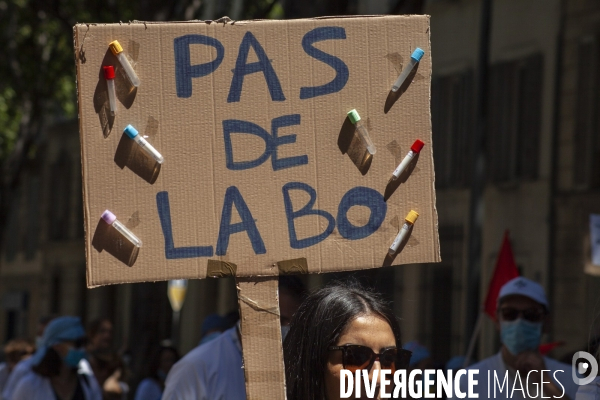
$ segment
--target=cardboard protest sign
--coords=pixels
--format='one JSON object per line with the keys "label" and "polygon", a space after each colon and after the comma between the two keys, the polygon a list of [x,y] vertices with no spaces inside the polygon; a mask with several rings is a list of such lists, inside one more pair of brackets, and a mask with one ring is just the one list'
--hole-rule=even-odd
{"label": "cardboard protest sign", "polygon": [[[439,258],[429,104],[431,68],[428,16],[383,16],[373,17],[272,21],[100,24],[78,24],[74,29],[75,38],[85,211],[88,286],[132,282],[233,275],[254,276],[366,269],[389,264],[436,262]],[[395,258],[385,257],[409,210],[420,213],[409,240]],[[390,175],[418,138],[426,144],[402,179],[389,183]],[[417,46],[426,52],[398,93],[391,93],[389,89]],[[356,108],[378,151],[371,157],[346,114]],[[122,131],[130,123],[165,160],[160,165]],[[136,247],[100,216],[109,208],[120,222],[142,241],[141,247]],[[141,83],[133,87],[124,67],[107,45],[118,40]],[[112,116],[103,66],[114,66],[117,110]]]}

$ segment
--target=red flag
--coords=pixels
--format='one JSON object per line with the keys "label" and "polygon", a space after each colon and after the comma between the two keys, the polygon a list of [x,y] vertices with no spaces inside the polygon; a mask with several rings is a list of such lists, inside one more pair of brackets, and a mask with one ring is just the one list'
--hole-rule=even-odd
{"label": "red flag", "polygon": [[502,246],[499,252],[493,276],[490,282],[484,306],[485,313],[495,320],[496,316],[497,300],[501,287],[506,283],[519,275],[514,258],[509,238],[508,229],[504,235]]}

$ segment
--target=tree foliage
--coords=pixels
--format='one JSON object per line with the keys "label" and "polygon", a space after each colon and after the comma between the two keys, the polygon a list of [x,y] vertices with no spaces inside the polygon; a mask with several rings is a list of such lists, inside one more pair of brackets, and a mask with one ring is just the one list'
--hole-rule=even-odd
{"label": "tree foliage", "polygon": [[58,118],[73,118],[76,114],[75,79],[72,28],[77,22],[114,22],[134,20],[148,20],[152,21],[169,20],[212,19],[233,12],[239,18],[267,18],[271,16],[282,16],[282,8],[274,0],[175,0],[168,2],[160,0],[141,0],[129,2],[113,0],[0,0],[0,48],[4,49],[0,61],[0,163],[5,164],[4,178],[10,179],[11,172],[18,172],[20,162],[19,158],[28,153],[30,148],[39,144],[42,128],[49,122]]}

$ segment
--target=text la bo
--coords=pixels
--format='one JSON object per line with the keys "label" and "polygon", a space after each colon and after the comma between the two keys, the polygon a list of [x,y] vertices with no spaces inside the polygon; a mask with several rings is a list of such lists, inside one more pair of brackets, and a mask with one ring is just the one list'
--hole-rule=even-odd
{"label": "text la bo", "polygon": [[[303,249],[314,245],[324,240],[332,233],[336,226],[341,236],[350,240],[358,240],[369,236],[379,229],[385,218],[387,210],[387,206],[381,194],[373,189],[365,187],[355,187],[347,191],[342,198],[339,204],[336,218],[327,211],[314,208],[317,195],[316,190],[306,183],[298,182],[288,182],[282,188],[282,193],[289,235],[290,247],[294,249]],[[251,212],[240,191],[236,186],[229,186],[225,193],[216,247],[216,255],[222,256],[227,253],[230,236],[235,233],[246,232],[253,248],[255,254],[266,254],[265,245]],[[213,246],[175,247],[168,191],[162,191],[157,194],[156,198],[158,213],[165,242],[165,258],[170,259],[205,257],[213,256]],[[328,221],[328,226],[324,231],[314,236],[300,239],[297,235],[295,227],[295,220],[302,217],[314,215],[324,218]],[[357,226],[351,223],[346,215],[352,206],[364,206],[370,209],[369,221],[364,226]],[[303,191],[310,196],[310,201],[297,210],[292,203],[290,192],[295,190]],[[231,223],[232,212],[234,205],[242,222]]]}

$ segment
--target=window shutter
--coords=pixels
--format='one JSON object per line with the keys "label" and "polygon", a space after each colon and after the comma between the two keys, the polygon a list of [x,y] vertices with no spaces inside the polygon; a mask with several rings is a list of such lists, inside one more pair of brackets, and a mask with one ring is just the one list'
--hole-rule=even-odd
{"label": "window shutter", "polygon": [[574,148],[573,179],[574,186],[579,187],[589,187],[590,183],[590,174],[592,167],[591,158],[592,138],[597,129],[597,120],[594,115],[598,113],[598,96],[597,91],[598,67],[597,40],[593,39],[589,39],[581,42],[579,46],[578,61],[577,94],[575,116]]}
{"label": "window shutter", "polygon": [[432,126],[433,146],[436,180],[436,187],[441,188],[448,187],[450,183],[448,174],[450,170],[448,160],[448,125],[447,110],[448,106],[447,95],[447,77],[433,79],[432,85]]}
{"label": "window shutter", "polygon": [[503,62],[492,66],[490,73],[490,81],[488,119],[486,128],[488,133],[486,142],[487,146],[488,174],[489,179],[493,182],[505,182],[511,179],[511,158],[514,151],[513,140],[514,132],[515,128],[514,123],[514,91],[515,86],[514,67],[512,63]]}
{"label": "window shutter", "polygon": [[473,138],[475,119],[473,106],[474,102],[473,80],[474,76],[472,70],[468,70],[457,77],[454,86],[454,103],[455,105],[453,118],[456,121],[453,123],[454,133],[452,160],[454,174],[453,179],[455,186],[460,187],[465,187],[469,185],[471,181],[473,158]]}
{"label": "window shutter", "polygon": [[27,206],[28,210],[27,215],[27,232],[25,236],[26,240],[24,245],[26,261],[34,259],[38,248],[39,236],[39,216],[40,200],[39,196],[40,178],[36,175],[30,175],[28,181],[28,195]]}
{"label": "window shutter", "polygon": [[517,177],[527,180],[534,180],[538,177],[539,157],[539,141],[541,125],[543,77],[543,56],[539,54],[527,58],[521,65],[519,69],[518,130],[517,141],[518,145],[517,154],[517,162],[516,173]]}
{"label": "window shutter", "polygon": [[22,189],[19,187],[13,194],[13,196],[9,210],[8,220],[5,229],[5,248],[4,248],[6,260],[7,262],[11,262],[15,260],[18,252],[19,244],[19,239],[21,232],[21,225],[19,219],[21,207],[21,195]]}
{"label": "window shutter", "polygon": [[541,125],[541,93],[543,86],[543,55],[538,54],[519,60],[498,63],[492,66],[490,73],[489,107],[488,112],[486,145],[488,165],[488,178],[491,182],[498,183],[522,180],[532,180],[537,178],[539,158],[539,141]]}
{"label": "window shutter", "polygon": [[71,185],[71,170],[72,164],[70,156],[66,151],[62,151],[59,155],[57,160],[51,169],[52,181],[50,190],[49,229],[49,238],[52,240],[65,240],[69,238],[70,217],[71,211],[70,203]]}
{"label": "window shutter", "polygon": [[436,184],[437,188],[454,187],[464,187],[469,184],[472,166],[472,135],[474,130],[473,101],[473,74],[471,70],[451,75],[434,79],[432,83],[432,123],[436,178]]}

